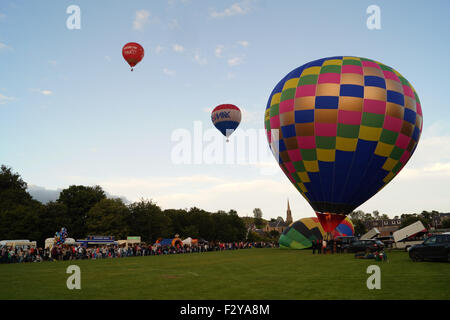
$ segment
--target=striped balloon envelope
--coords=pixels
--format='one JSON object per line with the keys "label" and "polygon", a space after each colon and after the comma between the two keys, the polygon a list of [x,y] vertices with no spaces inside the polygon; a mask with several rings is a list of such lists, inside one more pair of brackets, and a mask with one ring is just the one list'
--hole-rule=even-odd
{"label": "striped balloon envelope", "polygon": [[231,104],[223,104],[218,106],[212,111],[211,118],[214,125],[224,136],[228,138],[234,131],[239,125],[241,120],[241,113],[240,109],[236,106]]}
{"label": "striped balloon envelope", "polygon": [[[312,241],[326,239],[326,233],[317,217],[312,217],[310,218],[304,218],[292,223],[282,234],[279,239],[280,248],[301,249],[310,248],[312,245]],[[331,234],[333,238],[340,236],[354,236],[354,227],[350,219],[347,217],[333,230]]]}
{"label": "striped balloon envelope", "polygon": [[265,113],[265,126],[270,146],[282,170],[315,211],[324,229],[329,233],[351,212],[378,192],[401,171],[415,151],[421,135],[423,121],[422,110],[419,98],[411,83],[394,69],[380,62],[364,58],[345,56],[337,56],[317,60],[307,63],[286,75],[275,87],[269,98]]}

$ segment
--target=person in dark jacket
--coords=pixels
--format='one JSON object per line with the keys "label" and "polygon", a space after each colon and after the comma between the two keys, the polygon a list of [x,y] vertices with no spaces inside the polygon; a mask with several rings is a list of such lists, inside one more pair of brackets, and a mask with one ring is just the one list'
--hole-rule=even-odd
{"label": "person in dark jacket", "polygon": [[318,250],[318,254],[321,254],[322,252],[322,242],[319,238],[316,242],[317,250]]}

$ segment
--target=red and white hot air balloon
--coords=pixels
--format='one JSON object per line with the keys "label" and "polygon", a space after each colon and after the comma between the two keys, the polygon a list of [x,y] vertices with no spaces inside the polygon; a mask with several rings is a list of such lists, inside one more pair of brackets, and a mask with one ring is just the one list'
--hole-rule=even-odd
{"label": "red and white hot air balloon", "polygon": [[143,47],[139,44],[134,42],[130,42],[125,45],[122,50],[122,54],[124,58],[130,66],[132,71],[135,66],[143,59],[144,55],[144,51]]}

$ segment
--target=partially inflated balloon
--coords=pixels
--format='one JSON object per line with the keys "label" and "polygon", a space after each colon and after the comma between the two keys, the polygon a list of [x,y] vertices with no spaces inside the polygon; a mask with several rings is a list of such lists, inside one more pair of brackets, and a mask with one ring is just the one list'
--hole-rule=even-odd
{"label": "partially inflated balloon", "polygon": [[[326,238],[326,233],[319,222],[318,218],[313,217],[309,218],[303,218],[291,224],[282,234],[279,239],[280,248],[301,249],[312,247],[312,241],[321,240]],[[333,238],[340,236],[354,236],[354,228],[352,223],[349,218],[345,218],[336,228],[331,234]]]}
{"label": "partially inflated balloon", "polygon": [[239,125],[241,120],[241,113],[240,109],[236,106],[231,104],[223,104],[216,107],[212,112],[211,117],[212,121],[215,126],[224,136],[228,138],[234,131]]}
{"label": "partially inflated balloon", "polygon": [[315,210],[324,229],[329,232],[337,226],[345,216],[374,195],[396,176],[406,164],[416,149],[422,130],[422,111],[420,101],[416,92],[410,83],[398,72],[392,68],[379,62],[368,59],[346,56],[339,56],[312,61],[292,71],[279,82],[270,96],[265,114],[265,125],[270,146],[281,168],[293,184]]}
{"label": "partially inflated balloon", "polygon": [[133,67],[134,67],[143,59],[144,55],[144,50],[142,46],[137,43],[131,42],[129,43],[128,43],[123,47],[122,54],[124,58],[130,66],[131,67],[131,71],[133,71]]}

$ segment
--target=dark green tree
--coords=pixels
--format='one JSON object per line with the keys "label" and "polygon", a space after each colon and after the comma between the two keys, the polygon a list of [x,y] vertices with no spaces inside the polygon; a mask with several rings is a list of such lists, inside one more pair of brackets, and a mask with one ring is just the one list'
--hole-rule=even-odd
{"label": "dark green tree", "polygon": [[446,218],[448,219],[444,219],[442,222],[442,228],[448,229],[449,227],[450,229],[450,218]]}
{"label": "dark green tree", "polygon": [[[0,168],[0,239],[21,239],[38,240],[42,238],[42,233],[38,225],[39,219],[39,215],[43,209],[43,205],[39,202],[32,199],[31,195],[26,190],[28,185],[22,179],[18,173],[14,173],[11,168],[2,165]],[[40,246],[42,243],[38,243]]]}
{"label": "dark green tree", "polygon": [[[62,227],[67,228],[70,224],[70,218],[68,214],[68,210],[66,205],[62,203],[54,202],[50,202],[43,206],[43,208],[40,212],[38,222],[38,227],[41,233],[42,237],[40,241],[44,242],[46,238],[54,237],[56,231],[60,231]],[[69,232],[68,237],[74,238],[68,229]]]}
{"label": "dark green tree", "polygon": [[59,198],[56,202],[64,204],[67,206],[70,221],[69,224],[66,228],[71,236],[79,239],[87,235],[87,230],[86,221],[89,210],[106,197],[105,193],[100,186],[88,187],[90,186],[77,186],[73,185],[68,188],[61,191]]}
{"label": "dark green tree", "polygon": [[154,243],[159,237],[166,238],[173,237],[174,233],[173,232],[171,220],[169,216],[164,214],[160,207],[158,206],[150,200],[145,200],[144,199],[134,203],[129,206],[130,212],[130,235],[140,236],[143,241],[150,243]]}
{"label": "dark green tree", "polygon": [[31,196],[27,191],[27,183],[22,180],[21,176],[17,173],[12,172],[12,169],[3,165],[0,168],[0,209],[6,209],[15,207],[18,205],[29,205],[33,200]]}
{"label": "dark green tree", "polygon": [[93,235],[113,236],[117,239],[126,239],[127,236],[130,230],[129,225],[130,211],[128,207],[123,203],[121,199],[103,199],[93,206],[89,211],[86,223],[88,234]]}
{"label": "dark green tree", "polygon": [[368,230],[367,230],[366,226],[363,221],[364,220],[352,220],[352,222],[354,226],[354,234],[357,235],[362,235],[366,233],[367,233]]}

